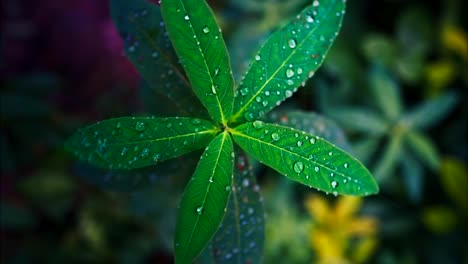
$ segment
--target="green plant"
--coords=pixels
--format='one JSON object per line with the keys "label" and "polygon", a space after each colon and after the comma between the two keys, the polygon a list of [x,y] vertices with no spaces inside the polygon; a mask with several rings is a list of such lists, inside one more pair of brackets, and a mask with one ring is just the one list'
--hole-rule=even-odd
{"label": "green plant", "polygon": [[[237,249],[239,261],[252,245],[245,242],[252,239],[244,236],[242,228],[245,224],[240,210],[246,210],[250,215],[253,207],[243,205],[248,194],[243,193],[253,177],[241,179],[245,174],[250,175],[243,152],[234,150],[233,141],[250,155],[293,180],[328,193],[355,195],[370,195],[378,192],[378,186],[369,172],[360,162],[334,145],[319,137],[296,129],[268,123],[257,120],[292,95],[299,86],[314,74],[323,61],[340,28],[345,8],[345,0],[331,0],[315,1],[282,29],[273,34],[256,55],[250,68],[235,90],[228,54],[220,30],[208,5],[201,0],[184,0],[162,1],[160,8],[143,0],[134,1],[112,0],[112,14],[125,41],[127,54],[145,80],[145,92],[162,94],[168,97],[160,102],[161,114],[174,115],[185,114],[199,117],[124,117],[105,120],[80,130],[69,139],[67,146],[80,159],[105,169],[130,170],[152,165],[206,147],[191,179],[185,189],[178,212],[174,242],[176,263],[189,263],[200,254],[214,236],[224,217],[223,228],[226,221],[234,221],[237,227],[232,246]],[[226,210],[229,203],[234,204],[234,212],[227,217]],[[165,25],[172,44],[166,41]],[[261,224],[263,220],[254,222],[248,225]],[[225,259],[232,257],[232,253],[226,253]],[[213,258],[221,257],[214,251]],[[247,257],[246,261],[258,262]],[[187,88],[191,85],[194,94]],[[178,59],[185,72],[178,65]]]}
{"label": "green plant", "polygon": [[364,139],[355,144],[355,151],[362,160],[369,161],[377,151],[380,143],[385,142],[383,153],[375,162],[373,173],[380,184],[389,181],[397,166],[401,166],[403,181],[410,199],[414,202],[420,201],[423,188],[424,165],[432,170],[438,171],[440,160],[436,145],[423,131],[435,125],[449,113],[456,104],[457,100],[456,94],[450,92],[429,100],[409,110],[405,109],[400,93],[399,83],[381,66],[373,66],[369,74],[370,78],[369,85],[379,111],[367,108],[344,106],[326,110],[328,114],[337,120],[343,127],[360,134],[365,134]]}

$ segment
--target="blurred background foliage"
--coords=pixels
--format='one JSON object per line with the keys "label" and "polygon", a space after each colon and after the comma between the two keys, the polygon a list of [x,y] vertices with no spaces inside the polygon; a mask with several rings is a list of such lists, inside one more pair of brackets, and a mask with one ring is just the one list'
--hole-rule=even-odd
{"label": "blurred background foliage", "polygon": [[[265,205],[265,234],[264,263],[468,263],[468,146],[467,139],[468,37],[467,4],[461,0],[433,1],[403,0],[350,0],[342,31],[323,66],[312,79],[277,111],[268,116],[269,120],[294,126],[320,135],[359,157],[374,173],[381,187],[380,195],[367,198],[333,197],[285,180],[270,170],[253,163]],[[63,141],[78,127],[109,117],[144,113],[157,114],[151,110],[158,109],[139,91],[140,81],[134,68],[123,55],[122,44],[111,18],[107,1],[2,0],[0,62],[1,84],[1,194],[1,263],[171,263],[172,234],[176,207],[183,187],[196,163],[196,154],[151,168],[131,172],[117,171],[100,171],[75,161],[63,152]],[[248,67],[250,59],[268,35],[311,2],[304,0],[224,0],[208,2],[214,7],[230,51],[236,81]],[[319,112],[324,118],[310,112]]]}

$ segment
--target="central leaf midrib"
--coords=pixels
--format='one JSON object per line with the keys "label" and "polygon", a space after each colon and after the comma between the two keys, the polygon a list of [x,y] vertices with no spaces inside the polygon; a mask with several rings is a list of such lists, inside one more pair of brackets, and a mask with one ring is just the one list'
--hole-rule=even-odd
{"label": "central leaf midrib", "polygon": [[[218,155],[215,160],[216,161],[212,168],[214,168],[211,175],[210,174],[210,178],[214,176],[216,169],[218,165],[221,154],[222,151],[225,143],[227,132],[224,132],[222,141],[221,145],[219,149]],[[190,245],[192,241],[194,233],[197,227],[199,221],[202,215],[198,215],[195,222],[194,226],[190,234],[189,238],[188,245]],[[203,213],[204,206],[210,189],[213,183],[209,183],[206,189],[206,190],[202,203],[202,211]],[[183,259],[185,259],[186,256],[188,252],[186,249]]]}
{"label": "central leaf midrib", "polygon": [[[321,24],[322,19],[320,19],[316,27],[309,32],[306,36],[294,49],[289,56],[285,59],[281,65],[256,93],[252,96],[244,106],[231,118],[233,121],[237,121],[237,118],[244,113],[246,108],[251,105],[251,104],[255,99],[265,88],[278,74],[281,69],[287,64],[292,57],[294,55],[299,51],[300,47],[302,47],[308,38],[318,29],[318,25]],[[322,14],[328,14],[328,12],[333,8],[331,8]],[[288,26],[285,26],[281,31],[285,29]],[[251,69],[253,67],[253,63],[252,65]],[[247,71],[250,72],[250,69]]]}
{"label": "central leaf midrib", "polygon": [[[211,72],[208,65],[206,60],[205,55],[201,49],[200,45],[197,44],[198,41],[200,43],[198,35],[194,30],[193,24],[191,22],[191,18],[190,16],[188,21],[187,21],[190,25],[190,29],[195,37],[196,42],[195,43],[203,59],[203,63],[208,74],[212,87],[210,87],[210,90],[213,86],[216,90],[216,86],[212,76],[211,77]],[[218,105],[219,112],[221,116],[221,122],[224,124],[228,123],[227,122],[221,103],[218,96],[218,93],[214,94]],[[181,4],[185,14],[187,14],[187,11],[183,2],[184,1],[179,1]]]}
{"label": "central leaf midrib", "polygon": [[109,144],[108,146],[112,147],[123,146],[133,144],[139,144],[156,142],[160,141],[176,139],[180,138],[193,136],[197,135],[201,135],[209,133],[216,133],[219,131],[211,129],[213,130],[207,130],[199,132],[194,133],[182,134],[168,137],[153,139],[146,140],[140,141],[127,141],[123,143],[117,144]]}

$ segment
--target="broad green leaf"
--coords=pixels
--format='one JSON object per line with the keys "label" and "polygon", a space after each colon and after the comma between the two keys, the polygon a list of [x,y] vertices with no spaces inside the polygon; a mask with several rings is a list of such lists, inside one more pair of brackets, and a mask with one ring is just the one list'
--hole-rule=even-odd
{"label": "broad green leaf", "polygon": [[453,109],[457,102],[457,95],[454,93],[447,93],[443,95],[426,102],[421,105],[417,107],[410,113],[403,117],[403,122],[405,122],[408,127],[415,128],[428,128],[436,124],[442,119]]}
{"label": "broad green leaf", "polygon": [[403,182],[406,188],[409,199],[411,202],[418,203],[421,201],[424,188],[423,166],[411,155],[409,153],[403,152],[400,157],[400,161],[402,166],[402,170]]}
{"label": "broad green leaf", "polygon": [[403,141],[401,134],[391,137],[389,143],[385,146],[385,150],[377,162],[377,163],[372,171],[376,178],[379,183],[381,183],[387,180],[395,167],[398,160],[399,156],[403,150]]}
{"label": "broad green leaf", "polygon": [[294,128],[322,138],[336,145],[342,149],[349,152],[351,148],[348,142],[342,129],[333,121],[327,118],[316,113],[310,112],[295,111],[287,112],[278,112],[274,111],[269,115],[269,119],[274,123]]}
{"label": "broad green leaf", "polygon": [[225,132],[218,135],[210,144],[206,149],[201,158],[191,180],[186,187],[181,201],[177,219],[175,234],[175,257],[176,263],[191,263],[201,252],[207,245],[215,234],[224,216],[232,186],[233,160],[234,156],[232,140],[229,133]]}
{"label": "broad green leaf", "polygon": [[290,128],[256,121],[241,125],[231,130],[235,142],[256,159],[288,177],[305,185],[319,189],[325,192],[354,195],[366,195],[378,193],[378,186],[369,171],[357,160],[334,145],[316,136]]}
{"label": "broad green leaf", "polygon": [[386,72],[383,68],[378,66],[374,66],[370,73],[370,86],[373,92],[374,97],[376,100],[376,104],[390,121],[396,121],[400,116],[402,112],[402,104],[400,98],[399,88],[397,84],[394,79],[392,79],[388,72]]}
{"label": "broad green leaf", "polygon": [[113,169],[128,169],[148,166],[205,147],[215,136],[218,130],[211,122],[199,119],[185,118],[123,117],[99,122],[78,131],[67,141],[67,147],[80,159],[102,168]]}
{"label": "broad green leaf", "polygon": [[245,154],[238,151],[236,156],[232,192],[229,200],[228,209],[222,223],[210,245],[204,252],[206,261],[199,260],[202,264],[211,263],[235,263],[239,264],[248,263],[262,263],[262,258],[264,239],[264,209],[259,185],[257,185],[255,176]]}
{"label": "broad green leaf", "polygon": [[327,53],[339,31],[345,9],[345,0],[322,0],[314,1],[312,5],[306,8],[282,29],[273,34],[256,55],[249,70],[241,82],[236,92],[236,97],[234,105],[234,115],[231,122],[236,123],[246,120],[253,121],[272,109],[282,101],[292,96],[296,89],[312,76],[322,63]]}
{"label": "broad green leaf", "polygon": [[160,8],[154,4],[146,0],[111,0],[111,15],[124,42],[126,54],[146,82],[154,104],[164,102],[172,105],[170,109],[165,109],[165,113],[172,115],[182,113],[185,115],[195,115],[199,117],[206,115],[206,111],[196,98],[190,87],[167,35],[162,18]]}
{"label": "broad green leaf", "polygon": [[437,148],[433,143],[431,139],[422,134],[415,131],[409,131],[405,139],[408,144],[411,148],[415,154],[417,154],[420,159],[432,169],[434,170],[438,169],[440,164],[440,160]]}
{"label": "broad green leaf", "polygon": [[162,12],[169,36],[176,51],[192,85],[194,91],[203,104],[214,119],[222,124],[226,124],[232,113],[234,90],[234,82],[227,50],[219,28],[215,20],[214,15],[208,5],[204,0],[166,0],[161,3]]}
{"label": "broad green leaf", "polygon": [[339,108],[330,109],[327,113],[330,117],[336,120],[343,128],[348,129],[354,131],[362,132],[371,135],[383,135],[387,133],[389,129],[391,124],[381,116],[377,114],[370,109],[366,109],[347,107],[341,107]]}

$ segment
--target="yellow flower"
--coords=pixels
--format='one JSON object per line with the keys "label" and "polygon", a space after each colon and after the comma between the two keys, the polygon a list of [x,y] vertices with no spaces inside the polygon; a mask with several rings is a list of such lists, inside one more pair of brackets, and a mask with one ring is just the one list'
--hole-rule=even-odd
{"label": "yellow flower", "polygon": [[306,203],[306,208],[315,220],[314,224],[311,230],[309,238],[311,245],[314,250],[319,264],[337,264],[362,263],[366,261],[376,249],[377,243],[377,239],[376,235],[378,228],[378,224],[376,218],[366,217],[361,217],[355,216],[362,204],[362,198],[346,196],[340,196],[337,200],[335,206],[331,207],[323,197],[319,196],[312,196],[307,198]]}

